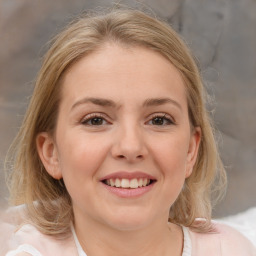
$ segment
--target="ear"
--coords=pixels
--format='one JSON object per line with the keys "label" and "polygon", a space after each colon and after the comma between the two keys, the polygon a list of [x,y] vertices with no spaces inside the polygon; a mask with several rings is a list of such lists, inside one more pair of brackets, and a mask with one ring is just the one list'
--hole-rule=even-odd
{"label": "ear", "polygon": [[197,158],[198,152],[199,147],[201,139],[201,129],[200,127],[196,127],[192,129],[191,136],[189,146],[187,157],[186,170],[186,178],[187,178],[192,174],[193,168]]}
{"label": "ear", "polygon": [[55,143],[52,137],[48,133],[44,132],[43,132],[39,134],[38,135],[36,139],[37,149],[40,158],[47,172],[54,178],[58,180],[62,178],[62,174],[60,169],[58,157],[57,150]]}

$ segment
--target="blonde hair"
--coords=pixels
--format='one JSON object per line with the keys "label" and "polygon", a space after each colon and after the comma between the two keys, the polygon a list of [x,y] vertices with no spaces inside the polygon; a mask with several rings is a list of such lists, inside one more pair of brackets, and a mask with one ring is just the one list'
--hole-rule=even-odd
{"label": "blonde hair", "polygon": [[[26,204],[30,218],[41,232],[51,235],[63,235],[69,232],[70,221],[73,220],[72,203],[71,199],[62,180],[56,180],[47,173],[38,155],[36,145],[36,136],[41,132],[47,132],[54,134],[56,124],[58,117],[58,109],[61,99],[61,90],[62,78],[68,68],[83,57],[97,50],[106,42],[112,42],[118,44],[131,46],[142,46],[157,52],[167,58],[180,72],[185,82],[187,95],[189,116],[192,127],[200,127],[202,134],[198,157],[191,176],[187,178],[181,193],[170,209],[170,221],[176,223],[191,227],[200,232],[209,231],[213,199],[218,197],[217,193],[224,187],[226,180],[225,172],[219,156],[210,119],[205,106],[205,93],[199,71],[187,47],[175,32],[168,24],[140,11],[139,10],[113,10],[107,14],[87,15],[80,17],[72,23],[61,33],[55,39],[45,57],[37,79],[34,91],[22,125],[14,143],[12,153],[14,165],[10,178],[11,201],[15,204]],[[206,218],[205,222],[195,222],[196,217]]]}

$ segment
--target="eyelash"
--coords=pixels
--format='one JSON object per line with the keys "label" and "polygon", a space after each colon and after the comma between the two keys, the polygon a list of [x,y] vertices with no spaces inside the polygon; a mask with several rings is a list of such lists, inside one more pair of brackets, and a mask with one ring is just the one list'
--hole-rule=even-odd
{"label": "eyelash", "polygon": [[[110,124],[112,123],[107,120],[106,116],[100,113],[94,113],[86,115],[81,121],[82,126],[83,125],[92,126],[101,126],[106,124]],[[155,126],[161,126],[174,125],[176,124],[172,117],[165,113],[155,113],[149,117],[149,121],[146,122],[146,124],[149,124]],[[97,119],[101,120],[101,123],[97,124],[95,124],[89,123],[93,121],[93,119]],[[156,124],[152,123],[155,118],[155,120],[156,122],[157,117],[159,122],[161,120],[162,123],[160,124]]]}

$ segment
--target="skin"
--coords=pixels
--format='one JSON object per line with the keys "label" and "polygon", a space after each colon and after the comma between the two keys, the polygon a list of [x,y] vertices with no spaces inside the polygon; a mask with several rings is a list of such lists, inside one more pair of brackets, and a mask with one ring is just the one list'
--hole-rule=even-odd
{"label": "skin", "polygon": [[[140,47],[129,48],[113,44],[106,44],[99,50],[83,58],[68,70],[65,75],[62,87],[62,96],[54,139],[47,133],[40,133],[37,138],[38,152],[49,174],[58,179],[63,178],[68,191],[72,198],[75,221],[75,229],[79,240],[87,255],[182,255],[183,234],[180,227],[167,222],[170,207],[178,197],[186,178],[190,176],[195,163],[200,140],[200,128],[191,128],[189,120],[187,101],[184,83],[178,70],[165,58],[156,52]],[[122,198],[108,191],[100,180],[105,176],[119,171],[133,172],[140,171],[152,176],[157,180],[148,192],[138,197],[133,198]],[[107,100],[112,102],[97,101],[90,102],[87,97]],[[156,101],[163,98],[168,100]]]}

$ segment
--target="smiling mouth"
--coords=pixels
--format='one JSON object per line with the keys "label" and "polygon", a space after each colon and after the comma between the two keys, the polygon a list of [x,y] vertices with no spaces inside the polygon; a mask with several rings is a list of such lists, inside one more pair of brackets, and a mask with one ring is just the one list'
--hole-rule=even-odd
{"label": "smiling mouth", "polygon": [[155,182],[157,181],[155,180],[154,180],[146,178],[142,178],[124,179],[126,178],[120,179],[118,178],[114,179],[110,178],[112,179],[106,179],[102,181],[105,184],[111,187],[121,188],[128,189],[135,189],[149,186],[150,185]]}

